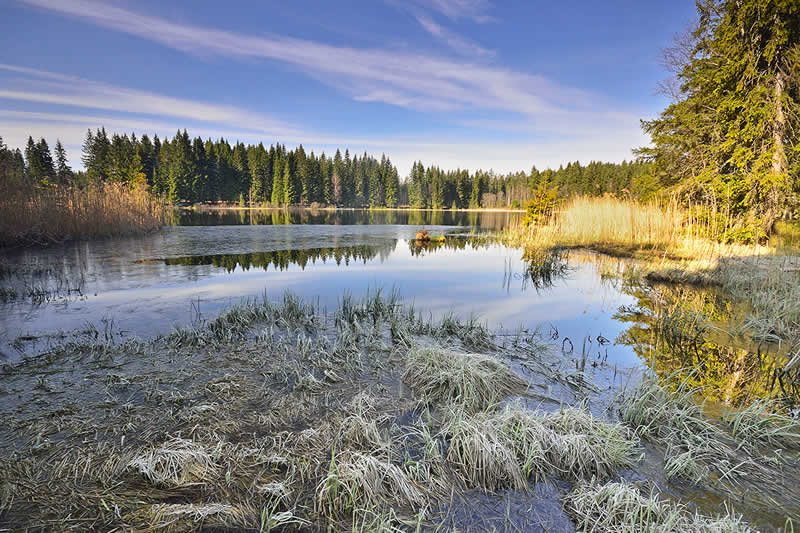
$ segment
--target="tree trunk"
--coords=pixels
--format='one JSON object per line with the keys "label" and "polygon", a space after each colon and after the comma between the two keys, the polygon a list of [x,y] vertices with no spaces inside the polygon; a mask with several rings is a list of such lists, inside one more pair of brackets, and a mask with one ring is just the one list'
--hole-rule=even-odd
{"label": "tree trunk", "polygon": [[774,92],[775,104],[775,115],[773,129],[773,137],[774,147],[772,167],[773,172],[777,174],[783,174],[786,170],[786,159],[784,147],[784,139],[786,131],[786,121],[782,103],[784,88],[784,81],[782,72],[778,71],[776,75]]}
{"label": "tree trunk", "polygon": [[775,221],[779,216],[781,209],[782,197],[778,181],[785,179],[787,165],[784,144],[784,139],[786,131],[786,120],[783,108],[784,79],[782,73],[779,69],[776,74],[774,90],[775,110],[773,126],[773,153],[772,162],[773,182],[770,190],[763,221],[763,228],[766,234],[770,234]]}

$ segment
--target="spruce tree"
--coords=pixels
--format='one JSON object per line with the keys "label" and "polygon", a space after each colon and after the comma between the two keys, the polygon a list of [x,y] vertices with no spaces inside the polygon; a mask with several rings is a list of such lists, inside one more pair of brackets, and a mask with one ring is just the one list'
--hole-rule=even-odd
{"label": "spruce tree", "polygon": [[289,158],[287,158],[284,164],[283,177],[284,193],[283,204],[287,206],[293,205],[297,200],[297,192],[291,170]]}
{"label": "spruce tree", "polygon": [[72,175],[72,171],[68,163],[66,151],[58,138],[54,149],[55,155],[55,166],[57,181],[62,184],[68,183],[71,179]]}
{"label": "spruce tree", "polygon": [[280,151],[278,151],[275,157],[273,167],[273,184],[271,196],[271,203],[276,206],[284,205],[285,186],[284,185],[284,163],[282,159]]}
{"label": "spruce tree", "polygon": [[666,56],[672,61],[679,84],[674,94],[675,101],[654,120],[642,123],[652,139],[652,147],[640,149],[639,153],[656,164],[655,170],[664,184],[703,201],[710,192],[712,201],[722,202],[740,222],[727,230],[727,238],[749,240],[769,232],[773,222],[782,212],[793,188],[797,186],[800,163],[800,145],[794,142],[800,129],[800,3],[793,0],[702,0],[697,2],[700,21],[687,40]]}

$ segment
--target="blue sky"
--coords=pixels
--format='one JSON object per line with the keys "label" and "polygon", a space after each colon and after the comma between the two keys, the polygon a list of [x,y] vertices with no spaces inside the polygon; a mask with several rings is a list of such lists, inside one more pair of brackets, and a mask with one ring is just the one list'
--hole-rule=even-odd
{"label": "blue sky", "polygon": [[618,161],[631,158],[631,148],[647,143],[638,120],[655,116],[668,102],[654,90],[667,75],[660,63],[661,50],[695,18],[694,0],[519,1],[459,0],[284,1],[190,2],[63,0],[0,0],[0,135],[10,147],[23,146],[29,134],[65,143],[74,167],[80,168],[80,146],[87,129],[104,125],[108,131],[170,135],[185,127],[191,135],[270,144],[278,140],[290,147],[302,143],[307,150],[332,152],[339,146],[356,152],[387,153],[404,176],[415,159],[447,168],[490,169],[502,172],[557,165],[578,159]]}

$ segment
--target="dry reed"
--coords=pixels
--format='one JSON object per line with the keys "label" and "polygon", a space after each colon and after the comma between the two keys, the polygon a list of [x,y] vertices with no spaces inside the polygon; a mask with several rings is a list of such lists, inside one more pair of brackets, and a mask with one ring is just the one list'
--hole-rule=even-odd
{"label": "dry reed", "polygon": [[75,239],[105,237],[141,233],[157,230],[163,225],[166,217],[166,208],[144,187],[131,188],[115,183],[105,183],[98,185],[90,185],[82,188],[60,186],[32,187],[24,190],[0,191],[0,246],[48,244]]}
{"label": "dry reed", "polygon": [[[572,247],[591,247],[614,254],[679,259],[714,259],[724,256],[750,256],[765,252],[764,246],[726,243],[728,229],[732,223],[723,214],[715,211],[713,206],[704,206],[704,212],[712,214],[698,217],[692,210],[683,209],[675,200],[645,203],[611,197],[577,197],[564,204],[545,224],[512,227],[506,230],[502,237],[505,242],[517,246],[533,248],[565,246]],[[723,222],[715,225],[714,221],[722,218]]]}

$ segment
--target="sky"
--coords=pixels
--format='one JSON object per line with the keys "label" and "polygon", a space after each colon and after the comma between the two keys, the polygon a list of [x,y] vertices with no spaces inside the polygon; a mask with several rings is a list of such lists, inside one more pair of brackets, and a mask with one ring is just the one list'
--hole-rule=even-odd
{"label": "sky", "polygon": [[29,135],[46,138],[51,147],[60,138],[75,169],[81,168],[80,151],[87,129],[103,126],[110,132],[171,136],[184,127],[193,136],[282,144],[330,154],[340,147],[355,153],[387,154],[404,177],[416,160],[446,169],[493,170],[501,173],[558,166],[571,161],[620,161],[632,158],[631,150],[648,142],[640,127],[640,119],[654,118],[668,102],[655,88],[668,74],[661,62],[661,51],[695,19],[694,0],[516,1],[467,0],[253,1],[0,0],[0,135],[8,146],[23,148]]}

